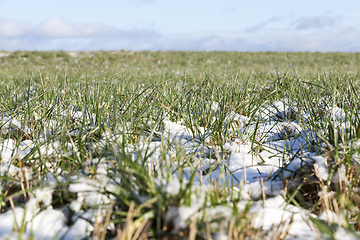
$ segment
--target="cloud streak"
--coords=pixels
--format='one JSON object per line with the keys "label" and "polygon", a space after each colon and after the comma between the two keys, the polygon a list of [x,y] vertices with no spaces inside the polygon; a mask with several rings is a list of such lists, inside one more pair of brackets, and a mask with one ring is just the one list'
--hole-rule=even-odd
{"label": "cloud streak", "polygon": [[300,20],[296,27],[294,27],[298,30],[315,29],[320,29],[333,26],[335,25],[337,19],[332,17],[322,16],[316,16],[314,17],[304,18]]}
{"label": "cloud streak", "polygon": [[144,29],[137,29],[125,30],[98,23],[72,23],[56,18],[46,20],[35,26],[30,24],[16,21],[0,21],[0,50],[10,51],[23,50],[59,50],[74,51],[119,50],[128,48],[133,51],[148,50],[152,51],[163,50],[217,51],[360,51],[360,29],[356,27],[336,25],[335,18],[312,17],[300,19],[288,29],[276,30],[268,28],[267,24],[281,19],[272,18],[255,26],[234,32],[192,32],[169,35],[164,35],[156,31]]}
{"label": "cloud streak", "polygon": [[250,27],[245,29],[245,31],[251,33],[256,32],[262,29],[268,25],[269,24],[273,22],[277,22],[280,21],[280,17],[273,17],[267,21],[265,21],[255,25],[255,26]]}

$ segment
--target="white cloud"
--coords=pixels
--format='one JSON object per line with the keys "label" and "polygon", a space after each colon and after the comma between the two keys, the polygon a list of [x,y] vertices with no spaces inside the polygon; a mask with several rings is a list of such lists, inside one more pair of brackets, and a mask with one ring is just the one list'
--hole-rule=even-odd
{"label": "white cloud", "polygon": [[153,46],[153,42],[155,38],[159,38],[159,34],[153,31],[140,29],[122,30],[107,25],[95,23],[71,23],[61,19],[53,18],[45,21],[35,26],[17,21],[6,21],[0,22],[0,46],[1,50],[15,51],[16,50],[115,50],[127,48],[130,45],[134,45],[133,49],[140,50],[144,50],[139,46]]}
{"label": "white cloud", "polygon": [[13,20],[5,21],[0,22],[0,37],[18,37],[29,36],[29,35],[41,37],[60,38],[86,37],[100,35],[111,35],[117,33],[118,29],[108,26],[101,24],[77,23],[73,24],[58,18],[53,18],[42,22],[38,26],[33,26],[29,24]]}
{"label": "white cloud", "polygon": [[41,23],[37,26],[32,29],[34,34],[45,37],[62,38],[85,37],[100,35],[111,35],[116,33],[118,29],[100,24],[76,23],[75,24],[67,22],[61,19],[53,18],[55,19],[49,19]]}
{"label": "white cloud", "polygon": [[1,36],[6,37],[17,37],[21,36],[25,34],[31,29],[31,25],[26,23],[19,22],[12,20],[8,20],[10,21],[0,21],[0,38]]}
{"label": "white cloud", "polygon": [[161,50],[223,51],[360,51],[360,31],[359,27],[335,25],[331,27],[327,27],[331,22],[319,21],[315,24],[304,24],[312,21],[298,21],[296,26],[303,26],[308,31],[302,31],[292,28],[274,29],[267,26],[271,22],[278,21],[277,17],[271,19],[256,26],[235,32],[192,32],[169,35],[163,35],[155,31],[140,29],[124,30],[98,23],[72,23],[59,19],[49,19],[35,26],[25,23],[14,21],[0,21],[0,50],[12,51],[19,50],[73,50],[77,51],[90,50],[118,50],[128,48],[133,51],[146,50],[156,51]]}

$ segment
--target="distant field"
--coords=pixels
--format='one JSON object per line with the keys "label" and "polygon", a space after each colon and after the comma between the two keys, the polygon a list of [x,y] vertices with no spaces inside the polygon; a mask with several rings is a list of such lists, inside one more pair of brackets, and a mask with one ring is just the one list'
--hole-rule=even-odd
{"label": "distant field", "polygon": [[300,77],[315,78],[319,75],[331,73],[339,75],[346,74],[354,75],[358,74],[360,63],[360,53],[293,53],[285,52],[281,53],[271,52],[248,53],[226,52],[123,52],[13,52],[0,55],[1,71],[1,79],[11,79],[11,75],[28,79],[30,75],[32,64],[35,63],[34,80],[39,80],[39,68],[44,77],[56,77],[62,81],[65,73],[74,80],[81,80],[87,78],[115,78],[121,76],[132,76],[136,81],[139,76],[145,76],[142,83],[156,81],[169,80],[169,75],[176,75],[191,74],[193,79],[201,79],[198,73],[207,74],[211,72],[218,74],[218,80],[229,80],[237,74],[250,74],[259,81],[264,80],[277,73],[293,75]]}
{"label": "distant field", "polygon": [[360,238],[360,181],[359,177],[360,125],[360,53],[280,53],[270,52],[248,53],[224,52],[121,52],[0,52],[0,239],[7,239],[128,239],[271,239]]}

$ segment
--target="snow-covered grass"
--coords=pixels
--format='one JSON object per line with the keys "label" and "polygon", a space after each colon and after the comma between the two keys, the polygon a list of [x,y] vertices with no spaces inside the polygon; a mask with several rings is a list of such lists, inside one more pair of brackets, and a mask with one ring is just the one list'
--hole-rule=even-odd
{"label": "snow-covered grass", "polygon": [[0,239],[7,239],[183,239],[293,239],[340,238],[359,239],[360,203],[359,155],[360,143],[359,62],[357,54],[319,53],[213,53],[167,52],[114,53],[16,52],[4,54],[0,59],[0,158]]}

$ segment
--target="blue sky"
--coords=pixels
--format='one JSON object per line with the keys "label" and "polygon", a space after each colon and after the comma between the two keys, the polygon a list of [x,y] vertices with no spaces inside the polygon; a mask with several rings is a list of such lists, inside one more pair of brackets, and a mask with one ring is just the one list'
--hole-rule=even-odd
{"label": "blue sky", "polygon": [[10,51],[21,50],[65,50],[69,51],[104,50],[114,50],[127,49],[134,50],[152,50],[237,51],[360,51],[360,0],[325,1],[321,0],[286,0],[254,0],[250,1],[234,0],[124,0],[120,1],[108,0],[97,1],[89,0],[0,0],[0,50]]}

